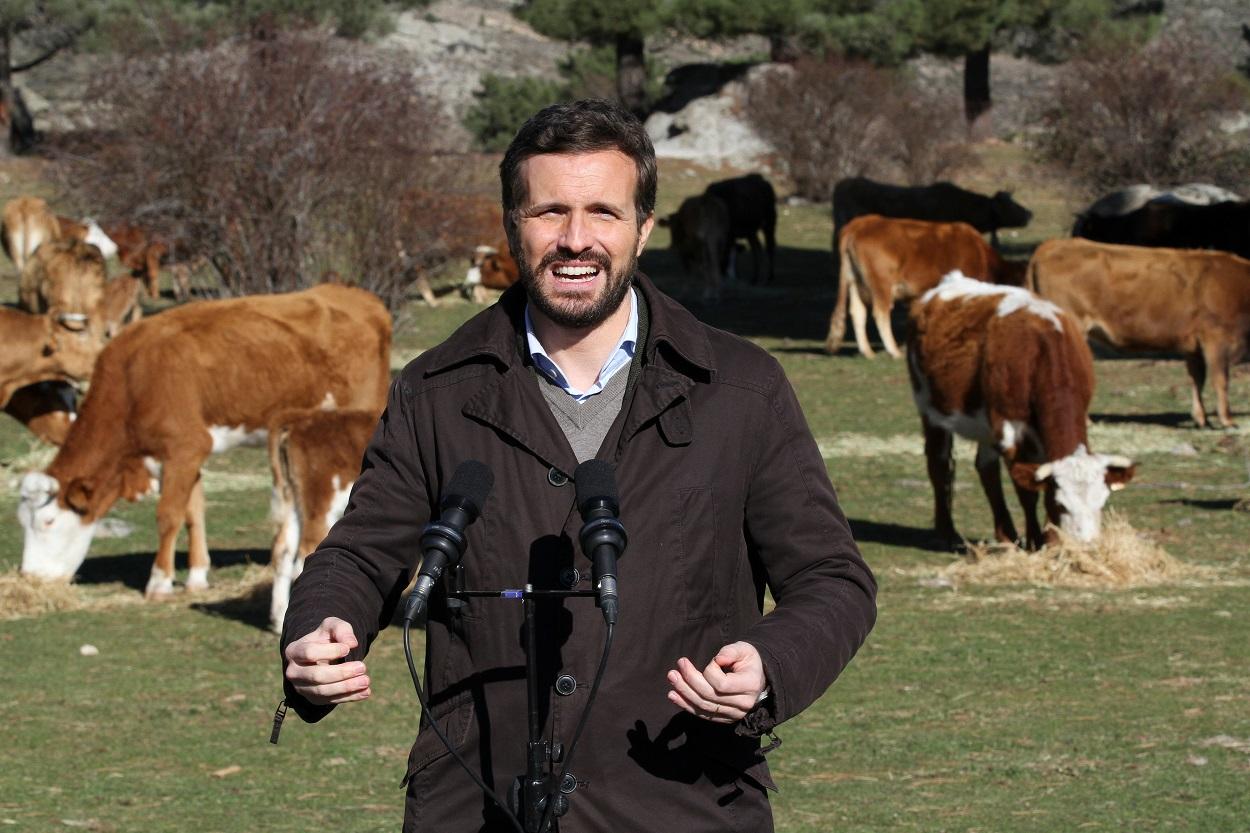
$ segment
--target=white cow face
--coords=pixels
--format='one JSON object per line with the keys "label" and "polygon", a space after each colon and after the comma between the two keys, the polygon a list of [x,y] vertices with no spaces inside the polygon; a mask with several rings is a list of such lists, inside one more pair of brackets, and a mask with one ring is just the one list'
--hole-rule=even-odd
{"label": "white cow face", "polygon": [[1082,542],[1091,542],[1100,535],[1102,509],[1112,491],[1122,488],[1131,478],[1135,470],[1133,463],[1124,457],[1088,453],[1083,443],[1069,456],[1038,467],[1035,477],[1040,483],[1053,478],[1055,500],[1060,510],[1059,526],[1065,532]]}
{"label": "white cow face", "polygon": [[55,479],[41,472],[29,472],[22,478],[17,515],[24,532],[24,542],[21,573],[47,579],[70,579],[81,565],[86,555],[94,532],[95,522],[85,523],[80,515],[59,505],[56,498],[60,485]]}

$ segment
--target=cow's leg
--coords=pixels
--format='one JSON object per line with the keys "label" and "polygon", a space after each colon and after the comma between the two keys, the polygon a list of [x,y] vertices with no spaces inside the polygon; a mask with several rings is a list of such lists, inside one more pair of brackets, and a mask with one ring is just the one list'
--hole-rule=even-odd
{"label": "cow's leg", "polygon": [[768,281],[771,285],[775,280],[775,251],[776,247],[775,232],[775,225],[770,225],[766,224],[763,229],[763,233],[765,238],[765,246],[768,258]]}
{"label": "cow's leg", "polygon": [[1000,457],[998,450],[989,444],[979,442],[975,462],[975,466],[992,512],[996,540],[1006,543],[1014,543],[1017,539],[1017,532],[1007,507],[1001,482],[999,461]]}
{"label": "cow's leg", "polygon": [[145,594],[149,598],[157,598],[171,595],[173,587],[175,548],[178,533],[188,518],[191,496],[199,478],[199,467],[207,453],[201,456],[185,457],[163,461],[162,467],[161,492],[157,507],[158,548]]}
{"label": "cow's leg", "polygon": [[869,358],[875,358],[875,353],[867,339],[867,310],[858,290],[857,283],[852,279],[848,288],[850,312],[851,319],[858,348],[862,355]]}
{"label": "cow's leg", "polygon": [[1206,376],[1206,362],[1201,349],[1185,355],[1186,368],[1191,380],[1192,394],[1191,415],[1198,427],[1206,427],[1207,423],[1206,413],[1202,398],[1202,390],[1205,384]]}
{"label": "cow's leg", "polygon": [[849,285],[854,279],[848,266],[849,256],[845,255],[839,258],[837,246],[837,236],[834,240],[834,273],[838,278],[836,301],[834,309],[831,315],[829,328],[825,345],[826,352],[832,355],[837,353],[845,334],[845,324],[847,312]]}
{"label": "cow's leg", "polygon": [[953,435],[949,431],[933,425],[922,416],[928,474],[934,494],[934,526],[937,537],[948,547],[954,550],[959,540],[954,527],[952,513],[952,501],[954,481]]}
{"label": "cow's leg", "polygon": [[189,573],[185,588],[189,591],[197,591],[207,589],[209,568],[211,564],[206,535],[205,520],[205,497],[202,477],[197,477],[188,500],[185,518],[188,535],[188,551]]}
{"label": "cow's leg", "polygon": [[1211,374],[1217,398],[1217,412],[1224,429],[1237,427],[1232,419],[1228,394],[1230,368],[1232,363],[1228,350],[1221,347],[1204,345],[1204,357]]}
{"label": "cow's leg", "polygon": [[752,283],[758,285],[761,279],[762,265],[762,248],[756,232],[753,230],[747,239],[752,253],[753,271]]}
{"label": "cow's leg", "polygon": [[886,351],[894,358],[902,358],[903,354],[896,342],[892,332],[891,317],[893,302],[891,297],[873,297],[873,316]]}
{"label": "cow's leg", "polygon": [[1016,493],[1022,507],[1024,515],[1026,531],[1025,544],[1029,550],[1038,550],[1047,542],[1037,518],[1038,491],[1022,488],[1016,484]]}

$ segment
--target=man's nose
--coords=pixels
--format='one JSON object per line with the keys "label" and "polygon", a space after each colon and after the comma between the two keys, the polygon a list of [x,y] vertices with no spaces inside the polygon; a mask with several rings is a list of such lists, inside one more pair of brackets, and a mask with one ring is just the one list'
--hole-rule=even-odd
{"label": "man's nose", "polygon": [[571,212],[567,215],[560,238],[559,244],[562,248],[575,253],[579,253],[591,247],[593,243],[590,226],[585,216],[580,212]]}

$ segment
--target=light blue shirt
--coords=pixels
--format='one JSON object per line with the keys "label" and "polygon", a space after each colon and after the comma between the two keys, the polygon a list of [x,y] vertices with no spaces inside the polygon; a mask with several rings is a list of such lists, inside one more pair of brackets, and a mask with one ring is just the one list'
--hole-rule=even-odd
{"label": "light blue shirt", "polygon": [[547,354],[535,334],[528,303],[525,312],[526,336],[531,357],[537,370],[580,403],[600,392],[615,373],[628,365],[635,353],[638,333],[638,307],[636,290],[630,289],[630,315],[625,329],[619,342],[605,362],[593,384],[584,391],[574,389],[561,369]]}

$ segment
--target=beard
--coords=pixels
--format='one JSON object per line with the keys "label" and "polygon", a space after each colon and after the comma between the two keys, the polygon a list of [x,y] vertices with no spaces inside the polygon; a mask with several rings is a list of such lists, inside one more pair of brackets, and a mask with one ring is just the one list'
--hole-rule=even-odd
{"label": "beard", "polygon": [[[604,253],[590,251],[578,254],[574,259],[554,251],[544,256],[536,268],[531,268],[524,258],[517,258],[520,281],[525,288],[530,302],[548,319],[559,326],[572,329],[587,329],[602,323],[619,308],[632,284],[637,268],[638,258],[631,247],[629,257],[618,270],[613,271],[611,259]],[[560,298],[557,287],[542,286],[537,278],[554,263],[572,259],[594,263],[599,267],[604,283],[601,291],[593,298]]]}

